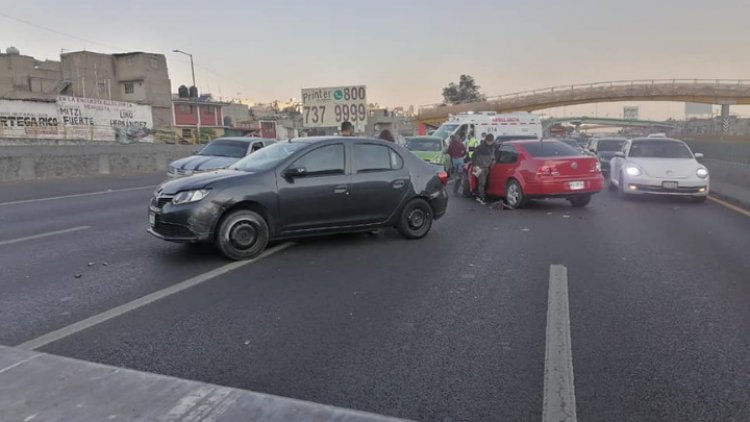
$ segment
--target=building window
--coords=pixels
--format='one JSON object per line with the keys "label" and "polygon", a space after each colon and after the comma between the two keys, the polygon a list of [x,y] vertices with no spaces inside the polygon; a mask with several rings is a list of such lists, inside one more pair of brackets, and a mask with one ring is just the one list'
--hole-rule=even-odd
{"label": "building window", "polygon": [[212,106],[207,106],[204,110],[205,113],[209,114],[213,114],[214,112],[214,107]]}
{"label": "building window", "polygon": [[125,94],[133,94],[134,92],[134,86],[133,82],[125,82],[124,85],[124,90]]}
{"label": "building window", "polygon": [[193,112],[192,107],[191,105],[181,104],[179,106],[179,111],[184,114],[191,113]]}

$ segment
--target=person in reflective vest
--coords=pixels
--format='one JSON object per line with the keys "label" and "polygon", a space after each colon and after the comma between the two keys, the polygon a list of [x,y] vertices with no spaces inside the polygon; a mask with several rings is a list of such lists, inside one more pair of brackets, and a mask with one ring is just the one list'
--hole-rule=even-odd
{"label": "person in reflective vest", "polygon": [[468,158],[471,158],[475,149],[479,146],[479,143],[475,137],[473,129],[469,134],[469,139],[467,142],[466,146],[469,152],[468,154]]}

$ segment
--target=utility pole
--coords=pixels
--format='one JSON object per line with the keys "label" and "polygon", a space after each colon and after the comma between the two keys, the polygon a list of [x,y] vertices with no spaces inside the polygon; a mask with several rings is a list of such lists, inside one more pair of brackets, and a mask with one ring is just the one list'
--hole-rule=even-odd
{"label": "utility pole", "polygon": [[[198,92],[196,92],[197,95],[195,96],[194,101],[196,116],[196,124],[197,134],[196,139],[199,144],[200,142],[201,124],[200,120],[199,103],[199,97]],[[192,77],[192,86],[195,87],[197,91],[197,87],[195,79],[195,73],[194,68],[193,55],[189,53],[176,49],[172,52],[183,54],[189,56],[190,60],[191,69]]]}

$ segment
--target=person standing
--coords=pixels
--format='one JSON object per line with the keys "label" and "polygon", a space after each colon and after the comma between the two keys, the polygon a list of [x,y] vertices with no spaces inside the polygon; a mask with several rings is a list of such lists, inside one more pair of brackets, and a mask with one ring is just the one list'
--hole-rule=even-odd
{"label": "person standing", "polygon": [[468,148],[468,154],[470,158],[473,154],[474,150],[475,150],[479,143],[476,138],[474,132],[473,128],[469,133],[469,138],[466,144],[467,150]]}
{"label": "person standing", "polygon": [[388,129],[384,129],[386,130],[381,131],[378,138],[382,140],[388,141],[394,143],[395,143],[395,139],[392,134]]}
{"label": "person standing", "polygon": [[494,136],[491,134],[487,134],[480,145],[475,150],[472,156],[473,174],[476,178],[478,191],[477,201],[482,204],[486,204],[486,187],[489,176],[490,169],[495,161],[495,153]]}
{"label": "person standing", "polygon": [[354,128],[353,124],[349,121],[345,121],[341,123],[341,127],[340,132],[341,136],[353,136]]}
{"label": "person standing", "polygon": [[466,147],[460,140],[456,134],[450,136],[450,142],[447,151],[451,159],[451,167],[452,173],[459,175],[461,174],[461,172],[467,151]]}

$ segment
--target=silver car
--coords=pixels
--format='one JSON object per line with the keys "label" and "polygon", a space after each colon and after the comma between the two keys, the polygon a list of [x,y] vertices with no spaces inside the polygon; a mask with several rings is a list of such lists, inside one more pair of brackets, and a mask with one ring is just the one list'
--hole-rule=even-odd
{"label": "silver car", "polygon": [[167,171],[167,177],[173,178],[186,176],[224,168],[234,163],[240,159],[275,142],[274,140],[254,137],[221,137],[213,140],[194,155],[177,160],[169,164]]}

